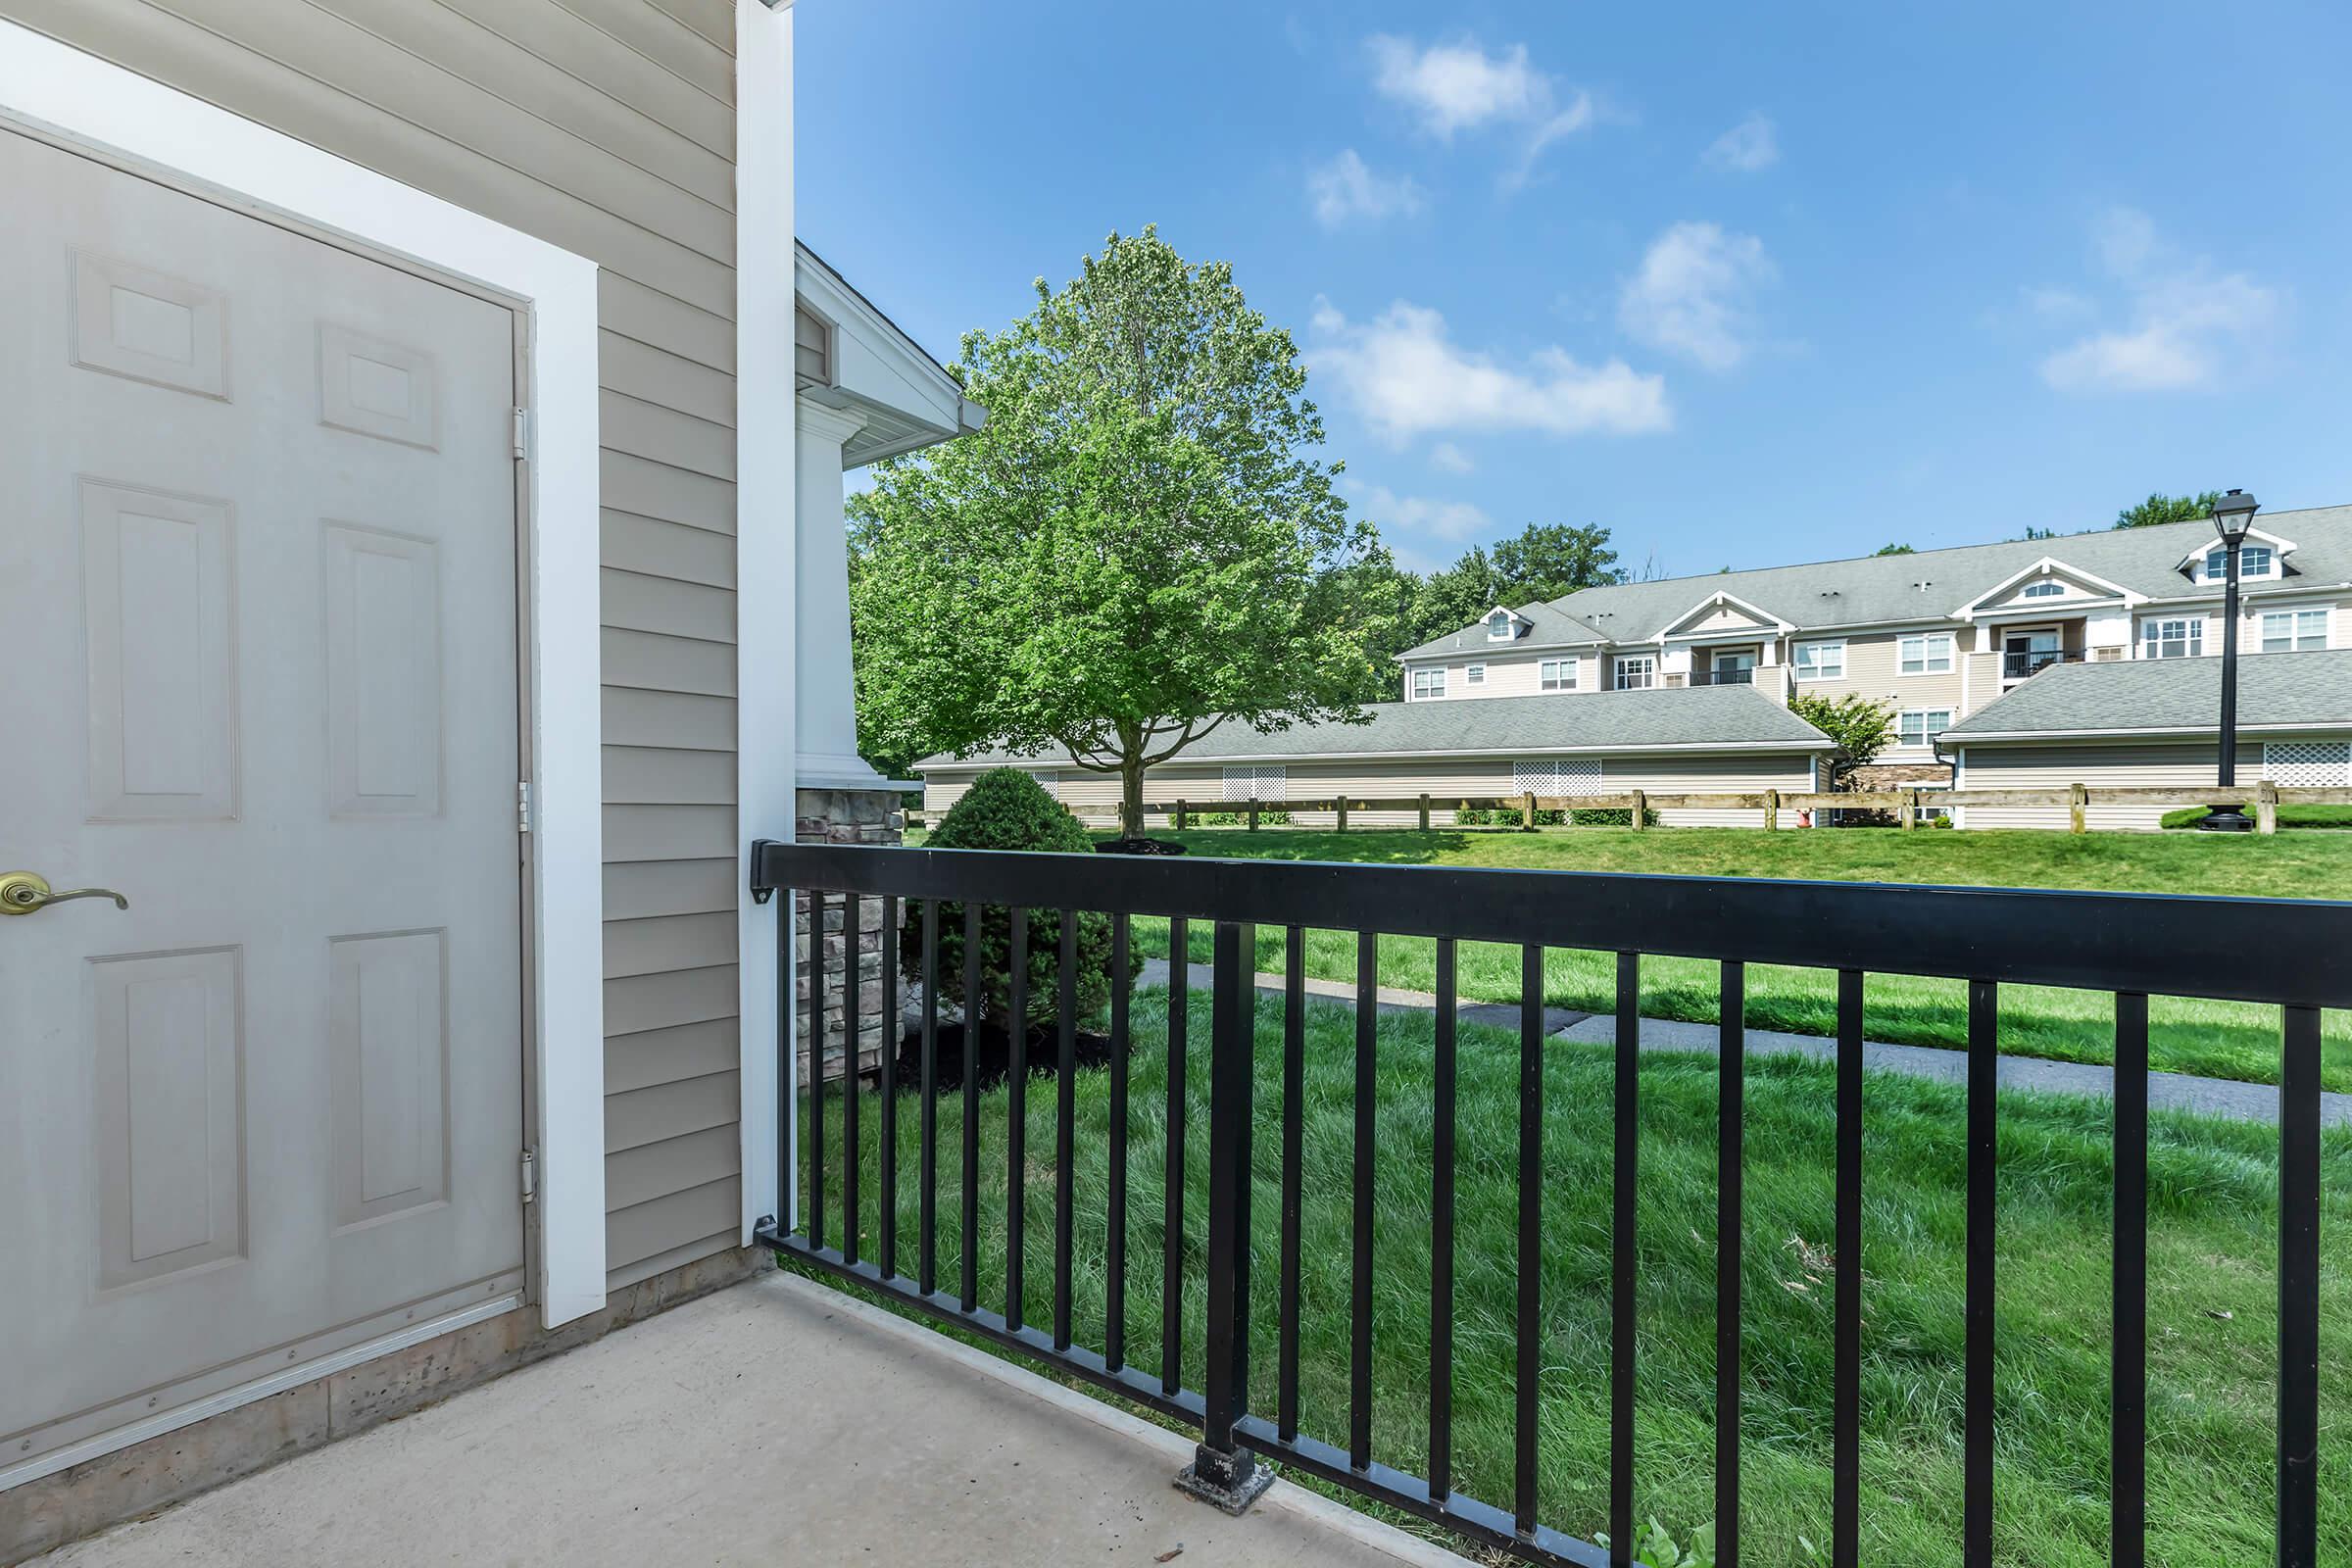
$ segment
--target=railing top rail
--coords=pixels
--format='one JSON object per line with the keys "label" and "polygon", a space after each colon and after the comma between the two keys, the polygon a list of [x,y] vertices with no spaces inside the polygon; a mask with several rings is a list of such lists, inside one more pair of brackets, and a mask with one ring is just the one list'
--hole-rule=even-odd
{"label": "railing top rail", "polygon": [[1057,907],[1459,939],[2277,1004],[2352,1008],[2352,902],[1296,861],[914,849],[758,841],[752,859],[752,885],[1046,908]]}

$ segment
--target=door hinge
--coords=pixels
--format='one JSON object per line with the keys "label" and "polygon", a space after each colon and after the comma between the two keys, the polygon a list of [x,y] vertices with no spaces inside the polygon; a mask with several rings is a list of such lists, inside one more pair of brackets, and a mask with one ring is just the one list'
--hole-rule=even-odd
{"label": "door hinge", "polygon": [[526,834],[532,832],[532,788],[530,781],[517,781],[518,832]]}
{"label": "door hinge", "polygon": [[520,1152],[520,1193],[522,1201],[527,1203],[535,1200],[535,1150],[526,1147]]}
{"label": "door hinge", "polygon": [[527,459],[529,452],[530,420],[528,409],[517,407],[513,409],[513,455],[517,460]]}

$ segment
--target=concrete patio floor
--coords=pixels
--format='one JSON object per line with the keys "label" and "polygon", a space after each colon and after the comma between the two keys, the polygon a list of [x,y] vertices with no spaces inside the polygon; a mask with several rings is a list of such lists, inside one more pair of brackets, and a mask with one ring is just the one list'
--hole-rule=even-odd
{"label": "concrete patio floor", "polygon": [[585,1565],[923,1563],[1032,1568],[1068,1563],[1215,1565],[1467,1567],[1461,1558],[1283,1482],[1239,1520],[1178,1494],[1170,1478],[1191,1457],[1192,1442],[800,1278],[769,1272],[401,1419],[35,1560],[47,1568],[466,1563]]}

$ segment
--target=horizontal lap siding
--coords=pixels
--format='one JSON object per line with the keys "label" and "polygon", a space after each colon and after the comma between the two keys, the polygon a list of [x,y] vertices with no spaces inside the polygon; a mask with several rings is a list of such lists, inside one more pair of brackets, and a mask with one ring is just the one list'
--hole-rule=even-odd
{"label": "horizontal lap siding", "polygon": [[608,1109],[632,1142],[609,1159],[609,1263],[618,1283],[733,1244],[738,1199],[735,1148],[734,484],[733,7],[717,0],[0,0],[0,15],[596,261],[599,278],[606,694]]}
{"label": "horizontal lap siding", "polygon": [[[1998,694],[1997,682],[1990,692],[1975,673],[1963,677],[1972,632],[1969,628],[1949,628],[1954,638],[1954,669],[1948,674],[1900,674],[1899,633],[1884,632],[1845,635],[1845,677],[1840,680],[1796,682],[1790,689],[1798,694],[1836,698],[1858,694],[1895,710],[1949,709],[1955,722]],[[1885,762],[1926,762],[1935,760],[1931,748],[1891,745],[1878,760]],[[1837,641],[1838,633],[1800,635],[1798,642]]]}
{"label": "horizontal lap siding", "polygon": [[[1967,746],[1961,787],[1965,790],[2023,789],[2065,789],[2079,782],[2095,794],[2085,810],[2085,826],[2092,830],[2154,830],[2171,806],[2099,805],[2094,798],[2098,788],[2133,787],[2195,788],[2217,777],[2218,746],[2176,743],[2105,746],[2079,743],[2013,747]],[[1963,806],[1962,825],[1969,829],[2015,828],[2066,829],[2071,815],[2064,806],[2040,807]],[[2249,785],[2260,778],[2264,753],[2259,743],[2239,744],[2237,776]]]}

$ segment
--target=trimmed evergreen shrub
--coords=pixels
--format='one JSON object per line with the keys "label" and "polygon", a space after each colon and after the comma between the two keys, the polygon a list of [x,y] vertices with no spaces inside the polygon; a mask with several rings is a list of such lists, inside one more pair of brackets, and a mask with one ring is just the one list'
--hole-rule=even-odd
{"label": "trimmed evergreen shrub", "polygon": [[[1518,808],[1465,808],[1454,811],[1455,826],[1493,826],[1515,827],[1522,825],[1524,815]],[[1536,826],[1565,826],[1570,813],[1557,809],[1539,809],[1536,814]]]}
{"label": "trimmed evergreen shrub", "polygon": [[[981,774],[929,833],[924,848],[1092,854],[1093,840],[1081,823],[1022,769],[1004,766]],[[1026,1023],[1043,1023],[1056,1018],[1061,913],[1053,909],[1028,910]],[[1009,1026],[1008,967],[1010,949],[1010,914],[1004,906],[982,905],[980,924],[981,992],[978,1010],[983,1021],[1002,1029]],[[1111,994],[1111,917],[1091,910],[1077,914],[1077,1003],[1081,1018],[1107,1007]],[[938,972],[941,999],[962,1008],[964,1002],[964,905],[945,902],[938,906]],[[920,908],[910,908],[901,934],[901,970],[912,982],[922,971]]]}
{"label": "trimmed evergreen shrub", "polygon": [[[1192,811],[1188,813],[1188,823],[1195,826],[1211,827],[1247,826],[1249,818],[1246,809],[1218,809]],[[1286,826],[1291,824],[1293,818],[1287,809],[1261,808],[1257,818],[1260,826]]]}
{"label": "trimmed evergreen shrub", "polygon": [[[1571,814],[1572,826],[1601,826],[1628,827],[1632,825],[1632,813],[1630,808],[1579,808]],[[1656,809],[1644,808],[1643,827],[1658,826],[1659,818]]]}

